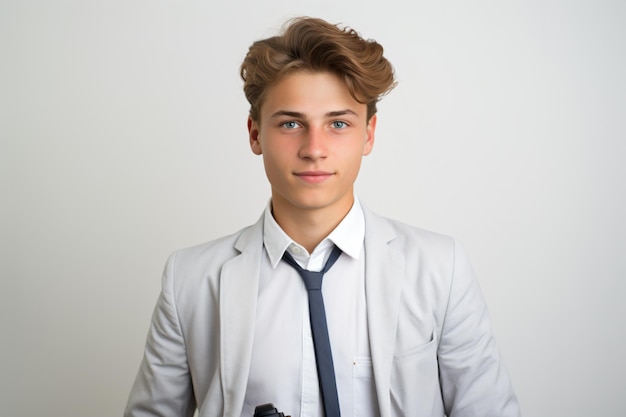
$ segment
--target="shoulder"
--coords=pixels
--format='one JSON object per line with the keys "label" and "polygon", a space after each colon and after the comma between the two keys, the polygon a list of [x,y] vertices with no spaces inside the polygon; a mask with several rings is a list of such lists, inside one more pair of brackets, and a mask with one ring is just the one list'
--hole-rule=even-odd
{"label": "shoulder", "polygon": [[364,211],[366,222],[366,232],[378,239],[385,239],[391,246],[401,247],[405,251],[415,250],[440,251],[448,252],[454,250],[454,246],[458,244],[453,237],[408,224],[402,221],[379,215],[364,207]]}
{"label": "shoulder", "polygon": [[450,280],[455,272],[471,270],[471,265],[464,247],[459,240],[454,237],[417,227],[398,220],[378,215],[364,208],[366,223],[366,246],[368,241],[370,248],[385,244],[403,259],[405,267],[410,271],[429,271],[435,275]]}
{"label": "shoulder", "polygon": [[178,264],[184,264],[209,263],[221,259],[227,259],[231,258],[237,254],[235,247],[235,243],[239,237],[248,228],[244,228],[230,235],[224,236],[199,244],[177,250],[170,255],[170,260]]}
{"label": "shoulder", "polygon": [[195,276],[217,276],[223,265],[233,259],[252,248],[258,248],[262,247],[262,220],[243,228],[232,234],[225,236],[200,244],[181,249],[172,253],[167,260],[166,269],[166,274],[176,275],[187,280]]}

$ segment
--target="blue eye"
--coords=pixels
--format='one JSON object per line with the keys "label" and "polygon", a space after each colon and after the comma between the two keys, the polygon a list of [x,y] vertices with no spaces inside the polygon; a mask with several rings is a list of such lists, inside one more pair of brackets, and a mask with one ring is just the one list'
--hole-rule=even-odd
{"label": "blue eye", "polygon": [[346,127],[347,127],[347,123],[342,121],[334,121],[333,120],[332,125],[333,128],[342,129]]}
{"label": "blue eye", "polygon": [[299,126],[297,122],[293,121],[283,122],[282,126],[288,129],[294,129],[298,127]]}

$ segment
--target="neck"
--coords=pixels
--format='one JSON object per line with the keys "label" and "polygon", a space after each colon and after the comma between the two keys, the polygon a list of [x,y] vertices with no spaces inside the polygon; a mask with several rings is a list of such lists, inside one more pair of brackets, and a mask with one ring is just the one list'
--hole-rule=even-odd
{"label": "neck", "polygon": [[297,208],[292,206],[288,208],[282,206],[279,201],[272,199],[272,214],[276,221],[289,237],[302,246],[311,254],[316,246],[335,229],[351,209],[354,200],[340,208],[335,207],[329,208],[317,209]]}

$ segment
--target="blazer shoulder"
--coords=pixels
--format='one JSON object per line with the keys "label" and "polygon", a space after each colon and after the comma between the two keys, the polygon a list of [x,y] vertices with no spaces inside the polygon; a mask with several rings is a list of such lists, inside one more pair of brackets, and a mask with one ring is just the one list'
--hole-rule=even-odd
{"label": "blazer shoulder", "polygon": [[242,228],[234,233],[217,238],[203,243],[178,250],[171,255],[185,261],[213,261],[222,258],[229,259],[244,251],[248,250],[255,245],[262,244],[263,222],[263,215],[254,223]]}
{"label": "blazer shoulder", "polygon": [[451,278],[453,272],[461,264],[469,263],[468,257],[464,247],[459,240],[451,236],[431,231],[397,220],[367,212],[366,217],[366,241],[383,243],[384,241],[391,249],[401,254],[406,261],[406,265],[419,265],[423,268],[433,268],[439,271],[442,275]]}
{"label": "blazer shoulder", "polygon": [[235,244],[238,238],[245,229],[245,228],[232,234],[224,236],[199,244],[179,249],[174,252],[170,255],[170,258],[175,258],[177,262],[190,262],[194,263],[211,261],[223,257],[229,258],[236,255]]}
{"label": "blazer shoulder", "polygon": [[443,234],[412,225],[403,222],[398,220],[386,218],[387,220],[398,234],[407,238],[425,242],[450,244],[455,239],[451,236]]}
{"label": "blazer shoulder", "polygon": [[244,251],[248,250],[252,247],[262,247],[262,223],[261,221],[243,228],[236,232],[204,243],[180,249],[172,253],[169,257],[166,264],[166,273],[173,276],[185,277],[186,281],[194,276],[217,276],[223,265],[238,256]]}
{"label": "blazer shoulder", "polygon": [[366,211],[366,229],[380,236],[384,236],[393,245],[401,245],[404,247],[419,247],[425,249],[430,249],[449,250],[455,246],[456,239],[450,236],[432,231],[423,228],[408,224],[402,221],[378,215],[370,211]]}

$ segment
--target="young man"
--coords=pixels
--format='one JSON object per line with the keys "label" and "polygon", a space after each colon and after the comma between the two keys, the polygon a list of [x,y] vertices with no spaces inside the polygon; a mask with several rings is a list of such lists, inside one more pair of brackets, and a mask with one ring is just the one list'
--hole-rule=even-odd
{"label": "young man", "polygon": [[[294,19],[281,35],[256,42],[251,47],[241,69],[245,92],[251,106],[248,127],[251,150],[262,157],[271,189],[271,201],[258,222],[230,236],[173,254],[165,269],[162,292],[155,309],[143,361],[128,402],[126,416],[192,416],[197,406],[200,416],[252,416],[257,405],[271,402],[287,416],[308,416],[506,417],[520,415],[518,404],[492,336],[485,304],[465,253],[455,240],[377,216],[360,204],[352,189],[363,157],[371,152],[375,137],[377,101],[394,86],[394,73],[379,44],[362,39],[357,33],[313,18]],[[302,269],[324,272],[321,296],[314,294]],[[315,312],[319,298],[326,317],[321,322]],[[338,256],[331,269],[324,268],[329,258]]]}

